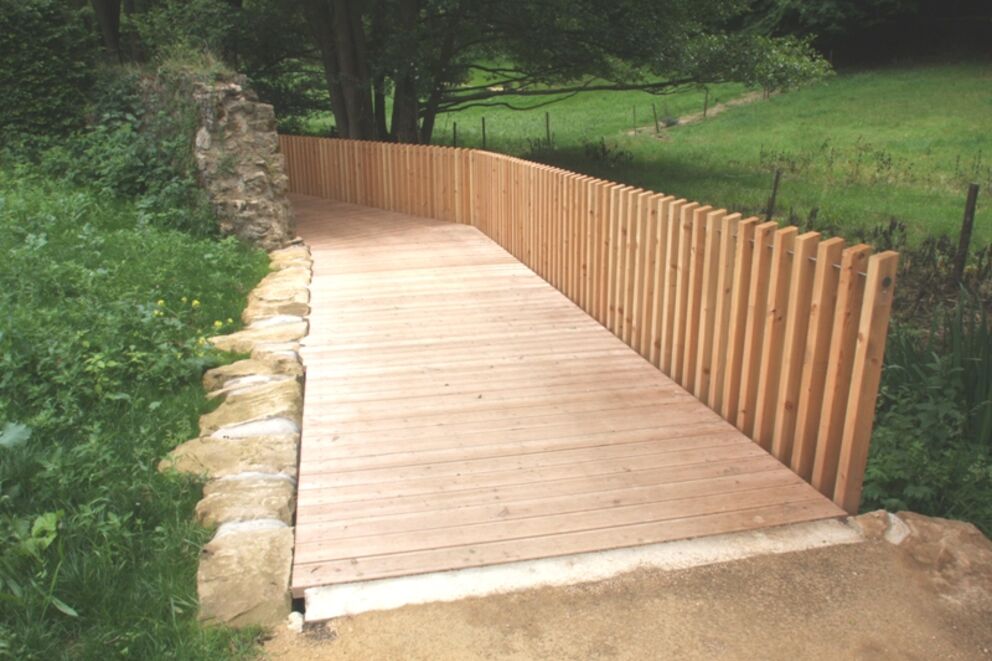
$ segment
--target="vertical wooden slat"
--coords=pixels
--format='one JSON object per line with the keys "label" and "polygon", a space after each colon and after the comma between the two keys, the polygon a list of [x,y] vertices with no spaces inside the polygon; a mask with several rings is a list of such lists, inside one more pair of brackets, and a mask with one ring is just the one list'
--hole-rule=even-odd
{"label": "vertical wooden slat", "polygon": [[671,376],[677,383],[684,384],[683,369],[687,322],[687,314],[689,306],[690,283],[692,278],[691,267],[692,240],[695,211],[700,207],[699,203],[693,202],[682,206],[679,219],[678,232],[679,237],[676,272],[675,310],[673,320]]}
{"label": "vertical wooden slat", "polygon": [[738,223],[737,228],[734,280],[731,297],[731,309],[728,327],[727,360],[721,415],[732,424],[737,424],[737,414],[741,383],[740,378],[744,357],[748,309],[754,256],[753,243],[759,220],[753,217]]}
{"label": "vertical wooden slat", "polygon": [[827,497],[833,496],[847,403],[852,374],[858,324],[864,288],[863,272],[870,254],[870,248],[862,243],[844,251],[842,258],[822,408],[816,446],[816,451],[811,484]]}
{"label": "vertical wooden slat", "polygon": [[864,295],[855,350],[854,361],[833,501],[852,515],[858,513],[881,374],[898,261],[897,253],[888,251],[872,256],[868,261]]}
{"label": "vertical wooden slat", "polygon": [[741,216],[735,213],[722,218],[719,227],[720,238],[714,326],[714,332],[711,365],[710,390],[707,403],[714,410],[720,412],[722,408],[724,379],[727,371],[727,363],[732,294],[735,270],[737,229]]}
{"label": "vertical wooden slat", "polygon": [[607,311],[605,327],[612,331],[615,327],[616,309],[616,291],[617,264],[616,249],[619,233],[618,225],[621,206],[620,197],[624,186],[616,185],[610,188],[607,210],[606,269],[605,287],[606,291]]}
{"label": "vertical wooden slat", "polygon": [[644,249],[645,243],[644,227],[647,218],[648,202],[653,193],[639,190],[634,198],[631,212],[629,264],[630,281],[628,285],[625,305],[626,313],[624,342],[640,354],[639,338],[641,325],[640,312],[642,307],[640,299],[643,295]]}
{"label": "vertical wooden slat", "polygon": [[777,409],[773,430],[771,450],[772,454],[786,465],[790,465],[797,416],[804,355],[806,345],[816,264],[815,257],[820,236],[818,232],[808,232],[796,238],[790,278],[789,305],[782,344],[781,373],[778,390],[774,404]]}
{"label": "vertical wooden slat", "polygon": [[657,297],[659,256],[658,251],[659,203],[665,196],[661,194],[652,194],[646,202],[646,216],[644,238],[644,257],[643,292],[640,303],[641,307],[639,315],[641,320],[641,326],[639,342],[639,351],[645,359],[652,361],[654,341],[656,303]]}
{"label": "vertical wooden slat", "polygon": [[786,319],[790,305],[789,296],[794,246],[798,228],[792,226],[777,230],[774,235],[769,280],[769,290],[764,315],[764,329],[762,333],[762,355],[757,385],[758,389],[754,410],[754,428],[752,437],[763,449],[771,449],[775,417],[777,411],[776,402],[782,362],[782,344],[784,336]]}
{"label": "vertical wooden slat", "polygon": [[679,258],[681,238],[682,234],[681,229],[682,210],[688,203],[684,198],[670,202],[669,207],[667,226],[666,267],[665,284],[663,290],[661,336],[659,356],[660,368],[666,375],[672,376],[672,359],[677,305]]}
{"label": "vertical wooden slat", "polygon": [[669,209],[674,200],[673,196],[659,196],[655,203],[655,214],[656,218],[654,243],[655,241],[654,292],[652,301],[649,362],[660,368],[661,357],[663,317],[668,268],[667,267],[669,227]]}
{"label": "vertical wooden slat", "polygon": [[740,389],[736,425],[745,435],[752,436],[754,425],[754,409],[757,399],[761,360],[761,356],[772,252],[770,241],[778,225],[771,220],[756,227],[754,241],[752,248],[752,259],[743,355],[740,377]]}
{"label": "vertical wooden slat", "polygon": [[703,276],[701,298],[698,347],[695,362],[695,382],[694,394],[703,402],[711,405],[710,396],[712,372],[713,346],[716,330],[720,265],[720,253],[721,227],[727,211],[721,209],[706,214],[703,266]]}
{"label": "vertical wooden slat", "polygon": [[696,209],[693,214],[691,240],[689,259],[689,276],[685,325],[684,348],[682,354],[682,385],[690,392],[695,392],[696,365],[699,344],[705,258],[707,217],[713,208],[709,206],[703,206]]}
{"label": "vertical wooden slat", "polygon": [[840,273],[839,269],[845,242],[840,238],[832,238],[821,242],[818,247],[807,331],[807,340],[804,352],[799,397],[790,467],[803,479],[810,480],[812,473],[816,450],[816,443],[820,420],[838,286]]}
{"label": "vertical wooden slat", "polygon": [[628,260],[631,243],[631,237],[630,226],[635,193],[633,187],[626,187],[621,194],[618,215],[616,251],[616,267],[617,271],[615,285],[616,312],[613,331],[619,338],[623,339],[626,320],[626,296],[630,278]]}

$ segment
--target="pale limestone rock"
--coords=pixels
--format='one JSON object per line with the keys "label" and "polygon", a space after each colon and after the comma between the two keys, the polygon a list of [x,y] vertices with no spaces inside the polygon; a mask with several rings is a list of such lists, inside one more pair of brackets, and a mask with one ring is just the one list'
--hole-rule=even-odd
{"label": "pale limestone rock", "polygon": [[208,340],[220,350],[238,353],[250,353],[257,344],[264,343],[285,342],[298,340],[307,335],[308,327],[306,320],[255,328],[254,325],[231,334],[213,337]]}
{"label": "pale limestone rock", "polygon": [[896,515],[908,527],[909,533],[899,545],[912,559],[927,568],[937,588],[945,597],[964,603],[974,600],[987,600],[992,598],[992,543],[972,524],[966,522],[925,516],[911,512],[900,512]]}
{"label": "pale limestone rock", "polygon": [[881,509],[848,518],[850,525],[863,535],[866,539],[876,541],[882,540],[890,524],[889,513]]}
{"label": "pale limestone rock", "polygon": [[202,621],[237,626],[274,626],[284,621],[291,611],[291,597],[289,586],[293,547],[293,529],[273,520],[272,525],[242,525],[225,532],[226,524],[203,549],[197,575],[200,610],[199,616]]}
{"label": "pale limestone rock", "polygon": [[281,473],[291,477],[296,477],[299,436],[291,434],[274,435],[238,438],[201,437],[186,441],[171,452],[158,464],[161,471],[172,469],[181,472],[216,478],[247,472]]}
{"label": "pale limestone rock", "polygon": [[303,245],[294,245],[269,252],[270,266],[273,270],[281,270],[296,267],[304,267],[309,269],[312,265],[312,259],[309,249]]}
{"label": "pale limestone rock", "polygon": [[284,287],[291,286],[299,288],[305,288],[308,286],[312,276],[310,268],[306,266],[295,266],[269,272],[257,285],[256,290],[279,285]]}
{"label": "pale limestone rock", "polygon": [[282,373],[269,363],[264,361],[252,359],[246,359],[205,371],[202,381],[204,389],[208,393],[221,389],[230,381],[253,375],[274,375]]}
{"label": "pale limestone rock", "polygon": [[304,317],[309,315],[310,309],[309,304],[298,300],[276,300],[257,299],[249,301],[240,318],[247,324],[251,324],[265,318],[276,316],[289,316]]}
{"label": "pale limestone rock", "polygon": [[297,378],[292,376],[279,374],[257,374],[253,375],[248,375],[234,379],[228,381],[223,388],[213,391],[207,394],[208,399],[224,398],[228,396],[275,383],[285,381],[294,380]]}
{"label": "pale limestone rock", "polygon": [[211,526],[234,521],[244,521],[258,519],[276,519],[290,526],[295,508],[295,498],[296,486],[294,481],[282,473],[269,473],[249,472],[229,476],[209,482],[204,489],[204,497],[196,506],[197,517],[202,525]]}
{"label": "pale limestone rock", "polygon": [[280,373],[298,377],[302,377],[304,372],[299,353],[299,343],[293,342],[285,343],[257,343],[251,354],[252,359],[266,363],[273,369]]}
{"label": "pale limestone rock", "polygon": [[224,427],[277,418],[287,418],[299,424],[302,413],[302,387],[296,380],[271,383],[233,393],[225,398],[223,402],[213,411],[200,417],[201,435],[208,435]]}
{"label": "pale limestone rock", "polygon": [[210,437],[221,438],[246,438],[261,436],[297,435],[301,432],[299,420],[282,417],[278,417],[221,427],[212,433]]}
{"label": "pale limestone rock", "polygon": [[249,304],[258,301],[285,302],[292,302],[308,304],[310,299],[308,283],[304,283],[285,281],[272,281],[266,284],[258,286],[249,293],[248,300]]}

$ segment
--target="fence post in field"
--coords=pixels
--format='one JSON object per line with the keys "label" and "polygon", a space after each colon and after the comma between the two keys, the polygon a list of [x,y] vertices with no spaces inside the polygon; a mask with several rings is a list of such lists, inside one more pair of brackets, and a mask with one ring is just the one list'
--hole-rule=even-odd
{"label": "fence post in field", "polygon": [[709,101],[709,91],[708,87],[704,86],[704,95],[703,116],[704,121],[707,117]]}
{"label": "fence post in field", "polygon": [[660,133],[660,129],[658,116],[657,112],[656,105],[653,101],[651,105],[653,115],[655,130],[656,134]]}
{"label": "fence post in field", "polygon": [[546,140],[547,145],[550,149],[551,143],[550,115],[550,114],[547,110],[545,116]]}
{"label": "fence post in field", "polygon": [[766,212],[766,220],[771,220],[774,214],[776,203],[777,194],[781,176],[781,170],[776,170],[774,175],[772,191],[771,194]]}
{"label": "fence post in field", "polygon": [[634,134],[636,134],[637,128],[636,110],[636,106],[632,106],[632,129]]}
{"label": "fence post in field", "polygon": [[452,125],[453,136],[452,139],[452,147],[458,147],[457,122],[453,122]]}
{"label": "fence post in field", "polygon": [[481,119],[482,144],[482,149],[486,149],[487,142],[486,129],[486,121],[484,116],[482,116]]}
{"label": "fence post in field", "polygon": [[967,259],[973,227],[979,189],[978,184],[972,182],[969,186],[957,252],[955,258],[952,276],[953,284],[959,285],[962,280]]}

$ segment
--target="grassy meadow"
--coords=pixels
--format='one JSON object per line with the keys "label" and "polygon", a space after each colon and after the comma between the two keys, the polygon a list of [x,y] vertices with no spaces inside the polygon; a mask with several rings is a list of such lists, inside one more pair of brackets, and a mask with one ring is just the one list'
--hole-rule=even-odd
{"label": "grassy meadow", "polygon": [[[434,140],[441,145],[451,143],[451,124],[457,121],[460,146],[481,146],[481,117],[486,117],[488,149],[530,156],[567,168],[748,213],[759,213],[767,204],[774,170],[783,171],[776,216],[806,218],[816,208],[819,227],[866,228],[895,218],[907,224],[912,241],[930,233],[958,233],[968,182],[980,183],[982,190],[976,221],[975,241],[992,241],[992,63],[962,63],[889,68],[839,74],[817,84],[730,109],[703,122],[674,126],[654,135],[651,103],[655,104],[660,117],[699,113],[703,105],[703,90],[692,89],[659,98],[642,92],[584,93],[534,111],[519,111],[497,108],[475,108],[440,117]],[[710,87],[711,104],[731,99],[748,91],[736,84]],[[544,111],[551,113],[552,147],[540,143],[545,139]],[[634,113],[642,130],[631,136]],[[603,139],[607,150],[589,147]]]}

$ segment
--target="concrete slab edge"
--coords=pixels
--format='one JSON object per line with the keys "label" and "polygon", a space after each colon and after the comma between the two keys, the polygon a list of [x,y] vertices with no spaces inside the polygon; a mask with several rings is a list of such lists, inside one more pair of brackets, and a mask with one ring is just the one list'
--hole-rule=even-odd
{"label": "concrete slab edge", "polygon": [[305,590],[305,620],[312,622],[371,611],[394,609],[409,605],[441,601],[449,601],[542,587],[567,585],[599,581],[643,568],[671,571],[765,555],[778,554],[865,541],[864,535],[840,520],[823,520],[773,528],[648,545],[490,566],[312,588]]}

